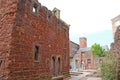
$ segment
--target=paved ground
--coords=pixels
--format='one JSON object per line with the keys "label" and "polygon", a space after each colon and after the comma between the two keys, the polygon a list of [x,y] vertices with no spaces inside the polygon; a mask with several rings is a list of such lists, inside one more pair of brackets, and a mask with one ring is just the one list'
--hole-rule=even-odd
{"label": "paved ground", "polygon": [[100,78],[96,78],[90,77],[86,80],[103,80]]}
{"label": "paved ground", "polygon": [[83,78],[87,75],[91,73],[87,72],[83,72],[81,73],[76,73],[71,75],[71,78],[67,79],[70,80],[79,80]]}
{"label": "paved ground", "polygon": [[86,77],[86,75],[90,75],[93,74],[94,71],[85,71],[81,72],[78,73],[78,72],[71,73],[71,77],[64,80],[103,80],[101,78],[95,77]]}

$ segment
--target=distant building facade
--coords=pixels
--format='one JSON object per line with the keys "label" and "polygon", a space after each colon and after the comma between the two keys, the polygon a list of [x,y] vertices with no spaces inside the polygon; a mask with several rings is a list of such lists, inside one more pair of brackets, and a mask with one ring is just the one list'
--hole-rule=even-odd
{"label": "distant building facade", "polygon": [[77,53],[81,54],[80,55],[80,59],[81,69],[94,69],[94,60],[93,53],[91,52],[89,47],[87,47],[87,38],[83,37],[81,37],[80,40],[80,47]]}
{"label": "distant building facade", "polygon": [[52,11],[48,10],[47,8],[43,6],[36,0],[0,0],[0,51],[0,80],[55,80],[58,78],[63,78],[69,75],[69,29],[69,25],[60,19],[60,12],[61,11],[56,8]]}
{"label": "distant building facade", "polygon": [[78,44],[74,42],[70,41],[70,56],[71,60],[73,57],[77,52],[79,48],[79,44]]}
{"label": "distant building facade", "polygon": [[[75,43],[71,41],[70,42],[70,69],[71,71],[75,71],[78,66],[77,66],[76,62],[78,59],[80,57],[77,56],[76,55],[79,48],[79,44]],[[79,57],[77,58],[75,57]]]}
{"label": "distant building facade", "polygon": [[[72,64],[70,65],[74,66],[72,71],[78,71],[88,69],[95,69],[99,68],[100,63],[104,58],[105,57],[100,57],[96,58],[94,57],[92,51],[91,52],[90,47],[87,47],[87,38],[83,37],[82,37],[78,40],[80,41],[79,48],[76,53],[73,57],[72,60]],[[102,48],[106,51],[110,50],[109,49],[108,46],[102,46]]]}
{"label": "distant building facade", "polygon": [[[93,53],[90,49],[90,47],[87,47],[87,38],[83,37],[81,37],[80,40],[80,45],[83,46],[79,48],[78,53],[82,54],[80,55],[81,61],[80,62],[82,70],[83,69],[95,69],[99,68],[100,63],[104,60],[104,57],[94,57]],[[107,45],[103,46],[100,46],[106,51],[110,50],[109,49]]]}

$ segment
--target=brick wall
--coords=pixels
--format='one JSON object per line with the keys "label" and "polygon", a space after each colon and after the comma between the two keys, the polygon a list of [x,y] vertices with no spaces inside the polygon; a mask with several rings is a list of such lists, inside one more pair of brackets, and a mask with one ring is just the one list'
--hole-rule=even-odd
{"label": "brick wall", "polygon": [[[69,28],[67,24],[63,21],[62,20],[57,18],[54,13],[43,6],[35,0],[1,0],[1,2],[3,2],[10,7],[4,7],[4,5],[0,5],[0,13],[4,8],[6,9],[10,8],[9,10],[11,14],[5,14],[8,15],[5,19],[6,21],[2,23],[3,25],[0,25],[0,27],[4,27],[4,29],[3,30],[8,30],[6,31],[6,36],[4,33],[4,36],[0,36],[1,37],[3,37],[2,42],[1,40],[0,44],[4,46],[0,48],[1,53],[4,53],[6,57],[7,55],[7,53],[10,55],[9,56],[5,58],[4,57],[2,58],[8,60],[6,64],[8,64],[5,71],[9,70],[9,76],[8,74],[6,80],[50,80],[52,76],[55,77],[61,75],[68,75],[69,73]],[[39,48],[38,60],[37,61],[34,59],[35,55],[34,56],[35,50],[35,46],[38,46]],[[53,75],[52,70],[53,69],[52,60],[53,56],[55,59],[55,75]],[[5,9],[1,14],[5,15],[3,14],[7,11]],[[10,49],[9,54],[6,48]],[[0,73],[1,75],[3,71],[1,69]],[[57,66],[60,66],[60,72],[58,69],[59,67]],[[2,32],[0,32],[0,35],[2,35]],[[11,18],[9,22],[9,17]],[[10,36],[8,38],[7,35]],[[2,51],[6,51],[6,52],[2,52]],[[34,8],[35,10],[35,11],[33,10]],[[11,23],[11,24],[8,23],[12,22]],[[5,26],[7,27],[5,28],[4,26]],[[8,35],[7,32],[7,31],[8,31]],[[4,45],[3,43],[4,40]],[[10,47],[9,45],[10,43]],[[60,58],[60,62],[59,60]],[[9,65],[8,63],[9,61]]]}

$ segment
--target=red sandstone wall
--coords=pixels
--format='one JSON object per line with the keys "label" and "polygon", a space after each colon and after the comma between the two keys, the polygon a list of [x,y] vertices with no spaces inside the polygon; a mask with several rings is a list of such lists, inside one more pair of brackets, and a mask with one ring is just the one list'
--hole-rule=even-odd
{"label": "red sandstone wall", "polygon": [[[51,60],[52,56],[58,57],[60,56],[62,60],[61,63],[62,61],[61,73],[66,75],[67,74],[69,73],[69,30],[67,26],[66,26],[64,22],[56,18],[56,16],[52,14],[53,13],[46,8],[47,7],[42,6],[41,7],[39,3],[35,3],[38,7],[38,13],[31,12],[34,4],[33,0],[18,0],[18,3],[17,0],[2,0],[2,5],[0,2],[0,12],[4,9],[3,13],[6,13],[4,12],[9,11],[5,9],[10,9],[8,10],[12,13],[6,15],[5,18],[6,21],[1,24],[0,27],[5,27],[2,29],[6,31],[3,32],[7,32],[4,35],[4,37],[2,36],[2,32],[0,32],[0,37],[2,37],[4,38],[0,38],[1,39],[0,44],[3,45],[0,49],[1,53],[3,52],[1,51],[7,51],[3,53],[7,54],[9,50],[10,49],[11,49],[8,62],[7,63],[10,61],[10,63],[8,67],[6,69],[10,71],[10,75],[8,75],[8,79],[6,80],[22,80],[20,79],[29,80],[39,80],[37,79],[46,80],[50,80],[51,76]],[[40,45],[40,57],[39,62],[35,62],[34,59],[33,54],[34,50],[33,47],[35,44]],[[7,5],[6,6],[2,6],[3,2]],[[4,54],[3,56],[4,60],[6,56]],[[17,14],[15,12],[16,8],[17,8]],[[0,15],[0,20],[3,16]],[[10,35],[11,31],[12,31],[11,37]],[[13,22],[14,24],[16,26],[13,26]],[[11,43],[11,46],[8,45]],[[67,56],[66,60],[65,57],[65,56]],[[0,73],[1,74],[2,74],[2,70]],[[14,16],[15,14],[16,14],[16,16]],[[51,15],[50,16],[50,17],[47,16]],[[10,18],[11,20],[8,19]],[[4,44],[3,42],[4,40]]]}
{"label": "red sandstone wall", "polygon": [[111,53],[116,57],[117,63],[117,80],[120,80],[120,26],[118,26],[115,33],[114,38],[114,43],[111,44]]}
{"label": "red sandstone wall", "polygon": [[13,25],[14,27],[16,14],[17,6],[17,1],[15,0],[0,0],[0,62],[1,60],[0,67],[0,80],[5,80],[7,79],[7,75],[10,75],[10,70],[8,69],[9,67],[7,66],[9,66],[11,62],[10,58],[9,60],[10,54],[11,42],[12,36],[11,36]]}

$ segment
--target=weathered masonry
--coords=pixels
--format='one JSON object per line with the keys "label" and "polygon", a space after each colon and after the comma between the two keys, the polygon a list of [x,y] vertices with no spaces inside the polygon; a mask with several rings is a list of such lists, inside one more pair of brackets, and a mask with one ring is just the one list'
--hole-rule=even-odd
{"label": "weathered masonry", "polygon": [[63,78],[69,75],[69,25],[60,19],[60,10],[56,9],[56,8],[52,11],[48,10],[47,8],[43,6],[36,0],[0,0],[0,80],[54,80],[58,78]]}
{"label": "weathered masonry", "polygon": [[113,33],[114,41],[111,45],[111,50],[112,54],[116,57],[117,63],[117,74],[116,72],[117,76],[117,80],[120,80],[120,15],[117,16],[110,21],[112,21],[112,25]]}

